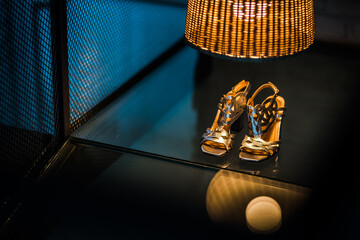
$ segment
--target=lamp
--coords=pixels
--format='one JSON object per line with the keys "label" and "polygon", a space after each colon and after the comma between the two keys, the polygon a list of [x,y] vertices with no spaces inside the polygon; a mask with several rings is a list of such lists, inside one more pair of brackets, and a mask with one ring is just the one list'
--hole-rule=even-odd
{"label": "lamp", "polygon": [[262,60],[291,55],[306,49],[313,43],[315,32],[314,13],[313,0],[189,0],[188,5],[185,28],[185,37],[189,45],[205,53],[218,55],[218,56],[235,58],[239,60],[253,59]]}

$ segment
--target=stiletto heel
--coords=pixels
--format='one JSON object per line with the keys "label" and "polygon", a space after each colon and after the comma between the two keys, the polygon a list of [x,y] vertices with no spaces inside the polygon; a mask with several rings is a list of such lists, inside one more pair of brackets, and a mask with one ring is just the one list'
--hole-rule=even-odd
{"label": "stiletto heel", "polygon": [[246,105],[246,97],[249,91],[250,87],[249,82],[243,80],[231,89],[232,90],[222,97],[218,106],[217,114],[211,128],[208,128],[202,137],[201,143],[201,150],[205,153],[217,156],[222,156],[226,154],[232,147],[232,139],[235,135],[230,133],[230,130],[233,124],[238,120],[240,116],[243,112]]}
{"label": "stiletto heel", "polygon": [[[268,83],[263,85],[257,89],[251,98],[247,102],[248,119],[249,129],[249,135],[246,135],[243,140],[240,149],[239,157],[244,160],[255,161],[260,161],[271,157],[279,151],[281,141],[280,140],[280,136],[282,120],[286,109],[285,106],[285,100],[279,95],[279,91],[273,83]],[[269,88],[273,89],[274,93],[273,95],[268,97],[260,104],[254,105],[254,99],[259,92],[265,88]]]}

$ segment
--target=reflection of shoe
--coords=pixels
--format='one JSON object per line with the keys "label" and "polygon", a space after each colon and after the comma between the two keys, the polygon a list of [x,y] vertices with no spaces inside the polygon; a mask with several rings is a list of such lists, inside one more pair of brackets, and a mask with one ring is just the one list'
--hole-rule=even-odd
{"label": "reflection of shoe", "polygon": [[[268,83],[263,85],[257,89],[251,98],[247,101],[248,114],[249,128],[250,134],[246,135],[242,142],[242,146],[240,148],[240,152],[239,157],[244,160],[255,161],[265,160],[278,152],[280,145],[280,132],[282,119],[285,111],[285,100],[280,96],[278,96],[279,91],[273,83]],[[254,99],[259,92],[266,88],[270,88],[274,90],[274,94],[268,97],[260,104],[254,105]]]}
{"label": "reflection of shoe", "polygon": [[203,135],[201,142],[201,148],[203,152],[209,154],[217,156],[222,156],[228,152],[232,147],[232,139],[234,136],[234,134],[230,134],[230,128],[235,122],[237,120],[242,113],[245,107],[246,103],[246,96],[249,92],[250,86],[249,82],[243,80],[234,87],[227,94],[222,97],[218,106],[218,111],[215,119],[211,128],[208,128]]}

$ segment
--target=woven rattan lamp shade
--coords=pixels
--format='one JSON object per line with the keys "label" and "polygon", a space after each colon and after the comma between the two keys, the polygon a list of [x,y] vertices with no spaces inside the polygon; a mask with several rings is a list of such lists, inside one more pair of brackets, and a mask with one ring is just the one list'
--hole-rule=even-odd
{"label": "woven rattan lamp shade", "polygon": [[190,46],[200,50],[218,55],[241,59],[265,59],[291,55],[308,48],[314,42],[315,29],[313,0],[189,0],[188,5],[185,30],[185,37]]}

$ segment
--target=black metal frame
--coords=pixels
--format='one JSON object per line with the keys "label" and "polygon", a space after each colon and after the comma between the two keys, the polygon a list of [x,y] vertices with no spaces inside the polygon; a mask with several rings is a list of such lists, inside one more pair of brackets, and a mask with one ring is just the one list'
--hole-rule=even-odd
{"label": "black metal frame", "polygon": [[50,9],[53,21],[51,25],[53,34],[52,38],[53,56],[53,66],[56,66],[57,71],[53,71],[54,75],[54,78],[58,95],[55,100],[56,102],[55,106],[58,106],[60,120],[58,132],[59,133],[58,137],[64,141],[68,137],[70,136],[70,119],[69,96],[69,89],[68,66],[68,58],[67,35],[67,28],[66,5],[66,1],[52,0],[50,2]]}

